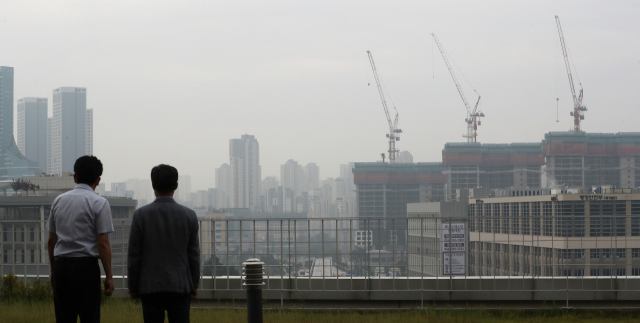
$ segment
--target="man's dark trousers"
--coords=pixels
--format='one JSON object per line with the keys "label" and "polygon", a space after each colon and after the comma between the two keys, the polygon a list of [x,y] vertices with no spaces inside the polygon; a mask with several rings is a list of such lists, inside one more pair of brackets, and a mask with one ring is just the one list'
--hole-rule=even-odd
{"label": "man's dark trousers", "polygon": [[54,296],[55,315],[57,323],[77,322],[77,318],[79,315],[81,323],[100,323],[100,317],[101,291],[100,270],[97,258],[91,257],[56,257],[54,261],[53,270],[52,285]]}
{"label": "man's dark trousers", "polygon": [[190,311],[191,294],[185,293],[187,294],[170,292],[160,292],[156,293],[145,294],[141,295],[144,323],[163,323],[165,316],[165,310],[167,311],[167,315],[170,323],[186,323],[190,321],[189,309]]}

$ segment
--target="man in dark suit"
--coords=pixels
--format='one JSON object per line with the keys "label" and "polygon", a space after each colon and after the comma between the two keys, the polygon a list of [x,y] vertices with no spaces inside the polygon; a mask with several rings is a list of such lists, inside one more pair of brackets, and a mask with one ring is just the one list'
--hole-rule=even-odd
{"label": "man in dark suit", "polygon": [[162,164],[153,168],[151,172],[152,184],[156,198],[152,203],[135,211],[132,222],[129,241],[128,264],[128,285],[130,296],[141,298],[145,323],[164,322],[165,310],[171,323],[190,322],[189,312],[191,299],[197,297],[198,293],[200,270],[200,252],[198,234],[198,220],[194,211],[175,202],[173,195],[178,186],[178,170],[171,166]]}

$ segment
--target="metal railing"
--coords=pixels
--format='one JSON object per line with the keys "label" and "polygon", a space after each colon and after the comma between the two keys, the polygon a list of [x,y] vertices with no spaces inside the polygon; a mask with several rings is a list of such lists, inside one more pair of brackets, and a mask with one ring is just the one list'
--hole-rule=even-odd
{"label": "metal railing", "polygon": [[[557,292],[575,293],[594,292],[640,292],[640,216],[619,216],[479,217],[461,219],[430,217],[400,218],[250,219],[200,219],[200,232],[202,291],[216,292],[227,291],[229,295],[241,290],[240,278],[243,260],[256,257],[264,262],[265,276],[264,290],[281,293],[340,292],[358,291],[367,292],[420,292],[421,298],[424,292],[528,292],[532,293]],[[42,221],[0,221],[0,274],[5,275],[10,272],[23,277],[48,277],[49,271],[46,241],[48,234]],[[113,267],[117,289],[126,289],[126,263],[130,221],[116,219],[114,223],[115,232],[110,234]]]}

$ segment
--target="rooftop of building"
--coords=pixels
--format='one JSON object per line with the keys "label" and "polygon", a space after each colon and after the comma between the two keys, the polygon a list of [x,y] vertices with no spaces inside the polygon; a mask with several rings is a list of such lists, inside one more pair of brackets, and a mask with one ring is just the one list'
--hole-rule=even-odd
{"label": "rooftop of building", "polygon": [[543,142],[553,140],[576,141],[582,142],[582,141],[598,143],[640,143],[640,132],[629,132],[607,133],[589,133],[582,131],[574,132],[576,131],[565,131],[563,132],[552,132],[546,133]]}
{"label": "rooftop of building", "polygon": [[400,163],[378,162],[363,162],[354,164],[353,173],[372,172],[399,173],[425,173],[430,172],[437,173],[441,173],[447,169],[446,167],[442,166],[440,162],[431,162],[409,163]]}
{"label": "rooftop of building", "polygon": [[540,153],[542,148],[542,143],[533,142],[531,143],[495,143],[461,142],[455,142],[451,143],[446,143],[442,153],[461,151],[468,152],[474,152],[488,154],[497,154],[520,153]]}

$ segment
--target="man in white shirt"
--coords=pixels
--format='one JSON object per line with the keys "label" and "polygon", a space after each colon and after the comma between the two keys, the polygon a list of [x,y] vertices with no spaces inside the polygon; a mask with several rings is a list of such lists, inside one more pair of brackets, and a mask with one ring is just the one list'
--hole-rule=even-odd
{"label": "man in white shirt", "polygon": [[48,246],[56,321],[60,323],[71,322],[76,323],[79,315],[81,323],[100,322],[100,310],[101,296],[99,259],[101,260],[106,276],[104,286],[106,295],[110,296],[114,290],[111,263],[111,251],[108,234],[114,231],[110,206],[106,199],[96,194],[94,190],[100,181],[103,170],[103,166],[99,159],[93,156],[84,156],[77,159],[74,166],[74,180],[77,184],[74,189],[59,196],[53,202],[47,225],[49,232]]}

